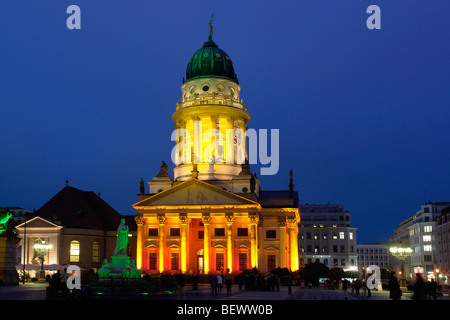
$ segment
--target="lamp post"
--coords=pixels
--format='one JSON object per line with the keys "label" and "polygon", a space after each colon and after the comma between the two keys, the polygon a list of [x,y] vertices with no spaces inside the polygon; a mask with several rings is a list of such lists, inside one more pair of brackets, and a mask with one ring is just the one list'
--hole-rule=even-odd
{"label": "lamp post", "polygon": [[35,241],[34,246],[35,251],[38,258],[41,259],[41,268],[39,276],[39,281],[43,282],[44,281],[45,281],[44,260],[44,256],[52,249],[52,245],[51,244],[47,244],[45,240],[41,239],[39,239]]}
{"label": "lamp post", "polygon": [[389,250],[392,255],[401,262],[401,268],[400,287],[402,288],[406,288],[406,280],[404,270],[404,260],[411,255],[412,251],[413,250],[409,247],[405,247],[401,242],[399,245],[390,247]]}

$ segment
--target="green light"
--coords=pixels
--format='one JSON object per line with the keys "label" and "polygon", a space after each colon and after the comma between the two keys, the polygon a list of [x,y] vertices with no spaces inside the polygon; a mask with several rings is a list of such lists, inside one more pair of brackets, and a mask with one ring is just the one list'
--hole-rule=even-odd
{"label": "green light", "polygon": [[143,295],[149,295],[149,293],[145,292],[143,293],[141,294]]}

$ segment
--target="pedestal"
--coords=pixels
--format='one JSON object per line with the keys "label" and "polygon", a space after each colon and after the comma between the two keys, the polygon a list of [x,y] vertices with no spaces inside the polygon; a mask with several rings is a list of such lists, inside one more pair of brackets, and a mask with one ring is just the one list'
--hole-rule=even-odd
{"label": "pedestal", "polygon": [[19,276],[16,270],[17,242],[18,244],[19,240],[16,235],[0,235],[0,284],[9,286],[14,285],[19,285]]}

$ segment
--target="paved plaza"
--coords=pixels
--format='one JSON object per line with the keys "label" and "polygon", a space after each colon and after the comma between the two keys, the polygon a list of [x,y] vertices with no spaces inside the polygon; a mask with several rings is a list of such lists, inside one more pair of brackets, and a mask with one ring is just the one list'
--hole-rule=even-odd
{"label": "paved plaza", "polygon": [[[284,286],[280,286],[280,291],[253,291],[239,290],[238,286],[233,285],[231,297],[227,295],[225,286],[216,296],[212,294],[210,285],[199,285],[197,291],[192,290],[191,286],[185,286],[182,290],[178,290],[176,294],[170,296],[158,297],[158,299],[171,300],[217,300],[221,301],[246,300],[341,300],[389,300],[389,290],[380,291],[372,290],[369,298],[368,293],[361,290],[358,297],[348,289],[347,295],[341,290],[332,290],[324,288],[314,288],[310,289],[303,287],[292,287],[292,293],[288,294],[288,288]],[[49,284],[43,283],[25,283],[18,286],[8,286],[0,287],[0,300],[46,300],[46,289]],[[402,297],[402,300],[412,300],[412,292],[405,292]],[[447,295],[436,298],[439,300],[450,300]],[[151,296],[143,296],[138,299],[155,299]],[[102,297],[103,300],[109,297]],[[116,295],[115,299],[119,298]]]}

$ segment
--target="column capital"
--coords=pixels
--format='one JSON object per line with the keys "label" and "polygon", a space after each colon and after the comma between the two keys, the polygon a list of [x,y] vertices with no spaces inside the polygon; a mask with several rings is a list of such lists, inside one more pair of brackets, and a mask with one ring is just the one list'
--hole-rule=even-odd
{"label": "column capital", "polygon": [[280,228],[284,228],[288,225],[287,224],[286,218],[280,218],[279,217],[278,222]]}
{"label": "column capital", "polygon": [[136,222],[137,225],[140,226],[144,225],[145,224],[145,220],[147,220],[141,216],[135,216],[134,218]]}
{"label": "column capital", "polygon": [[159,222],[160,226],[161,225],[165,224],[167,217],[166,219],[165,215],[158,215],[157,218]]}
{"label": "column capital", "polygon": [[202,216],[202,220],[204,224],[210,224],[211,222],[211,218],[209,214],[203,214]]}
{"label": "column capital", "polygon": [[187,225],[188,222],[188,218],[186,214],[180,214],[179,219],[181,224],[183,225]]}
{"label": "column capital", "polygon": [[229,225],[233,224],[234,220],[234,214],[230,213],[232,214],[226,214],[225,217],[227,226],[228,225]]}
{"label": "column capital", "polygon": [[250,225],[251,224],[258,224],[260,219],[259,215],[255,214],[251,214],[249,215],[248,216]]}

